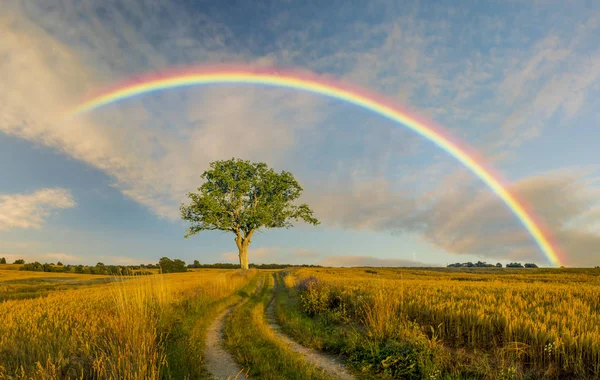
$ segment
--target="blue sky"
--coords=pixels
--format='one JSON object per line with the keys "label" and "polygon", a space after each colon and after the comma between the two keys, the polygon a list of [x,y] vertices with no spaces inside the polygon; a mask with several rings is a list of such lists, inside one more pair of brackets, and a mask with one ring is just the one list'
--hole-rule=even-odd
{"label": "blue sky", "polygon": [[531,261],[547,266],[547,260],[512,214],[480,181],[435,146],[394,123],[350,105],[290,90],[245,86],[211,86],[169,90],[110,105],[71,121],[58,120],[60,112],[83,99],[86,94],[138,74],[183,65],[241,64],[250,67],[290,67],[313,71],[381,94],[418,115],[436,122],[478,151],[506,178],[508,187],[543,221],[560,246],[565,266],[600,266],[600,7],[597,2],[517,1],[460,2],[316,1],[152,1],[40,0],[27,2],[8,0],[0,4],[0,89],[0,201],[0,258],[80,263],[124,263],[155,262],[162,256],[179,257],[188,262],[236,262],[235,244],[230,234],[209,232],[184,240],[185,226],[178,218],[178,206],[200,183],[200,176],[210,161],[235,157],[265,161],[276,169],[293,171],[305,189],[303,197],[323,223],[317,227],[300,225],[288,230],[268,230],[253,239],[250,262],[320,263],[326,265],[440,265],[460,261]]}

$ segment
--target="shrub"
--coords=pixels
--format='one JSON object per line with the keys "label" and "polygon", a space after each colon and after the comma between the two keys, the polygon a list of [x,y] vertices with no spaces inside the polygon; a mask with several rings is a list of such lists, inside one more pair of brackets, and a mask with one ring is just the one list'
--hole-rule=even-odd
{"label": "shrub", "polygon": [[313,277],[309,277],[302,280],[297,286],[300,292],[300,296],[302,307],[305,313],[310,316],[314,316],[323,312],[328,309],[330,298],[329,290],[321,284],[317,278]]}
{"label": "shrub", "polygon": [[422,342],[418,341],[413,342],[393,340],[379,341],[361,339],[356,341],[354,345],[347,350],[348,362],[354,367],[363,372],[374,372],[387,378],[402,379],[421,379],[426,377],[428,372],[433,372],[433,366],[432,362],[435,352]]}

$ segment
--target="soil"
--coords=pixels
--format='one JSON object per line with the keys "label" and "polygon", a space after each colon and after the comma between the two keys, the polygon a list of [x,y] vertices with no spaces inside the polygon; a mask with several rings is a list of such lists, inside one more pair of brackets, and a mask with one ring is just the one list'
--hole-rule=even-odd
{"label": "soil", "polygon": [[[206,368],[212,375],[215,380],[230,379],[248,379],[249,377],[246,371],[236,363],[230,353],[223,348],[223,343],[224,337],[223,330],[224,322],[228,315],[236,308],[244,304],[249,299],[246,299],[229,308],[221,313],[215,320],[209,328],[207,332],[204,355],[206,362]],[[262,279],[254,294],[259,291],[263,284]]]}

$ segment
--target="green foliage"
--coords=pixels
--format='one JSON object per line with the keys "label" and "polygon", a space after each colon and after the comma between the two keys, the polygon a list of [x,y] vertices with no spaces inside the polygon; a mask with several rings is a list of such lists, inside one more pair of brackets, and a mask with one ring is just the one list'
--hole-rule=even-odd
{"label": "green foliage", "polygon": [[516,263],[510,263],[505,266],[508,268],[523,268],[523,265],[520,263],[514,262]]}
{"label": "green foliage", "polygon": [[[333,293],[329,293],[329,299],[326,309],[318,314],[308,315],[302,296],[307,296],[308,288],[313,290],[327,287],[314,278],[302,280],[295,288],[284,289],[283,283],[278,288],[276,315],[285,332],[306,346],[346,357],[346,363],[363,374],[364,378],[408,379],[436,378],[439,373],[435,359],[438,353],[436,346],[421,331],[418,325],[404,321],[395,326],[395,334],[392,338],[378,339],[368,335],[364,329],[357,327],[356,323],[347,311],[345,303]],[[333,316],[337,314],[342,316],[336,320]]]}
{"label": "green foliage", "polygon": [[42,264],[36,261],[36,262],[24,264],[19,270],[24,271],[48,272],[60,272],[58,273],[66,272],[70,272],[71,268],[70,266],[55,266],[51,264],[46,263]]}
{"label": "green foliage", "polygon": [[14,261],[14,264],[25,264],[25,260],[23,259],[18,259]]}
{"label": "green foliage", "polygon": [[523,266],[526,268],[538,268],[538,266],[536,264],[532,263],[527,263]]}
{"label": "green foliage", "polygon": [[191,202],[188,206],[181,204],[181,218],[191,223],[186,237],[193,235],[205,230],[218,230],[240,233],[247,237],[253,231],[263,228],[292,227],[291,220],[302,220],[314,225],[320,224],[313,216],[313,212],[306,204],[294,205],[293,202],[300,197],[302,189],[291,173],[284,171],[277,173],[264,163],[255,163],[234,158],[226,161],[215,161],[210,164],[210,169],[204,172],[201,177],[205,182],[198,188],[198,192],[187,194]]}
{"label": "green foliage", "polygon": [[325,312],[329,308],[330,300],[330,294],[327,288],[326,288],[314,277],[305,278],[297,287],[300,292],[300,298],[303,310],[308,316],[314,316]]}
{"label": "green foliage", "polygon": [[3,257],[1,258],[0,259],[0,264],[5,264],[7,263],[5,258]]}
{"label": "green foliage", "polygon": [[486,262],[478,261],[477,263],[473,264],[472,262],[460,263],[455,263],[447,265],[447,267],[470,267],[468,268],[477,267],[479,268],[484,267],[501,267],[503,266],[499,263],[495,265],[493,264],[489,264]]}
{"label": "green foliage", "polygon": [[264,320],[265,309],[271,299],[273,283],[272,277],[268,275],[265,279],[263,287],[249,297],[248,301],[233,310],[230,317],[226,319],[224,328],[225,346],[235,357],[242,366],[250,369],[250,377],[260,379],[299,379],[311,379],[315,380],[332,378],[321,370],[310,364],[297,353],[291,350],[288,345],[275,338]]}
{"label": "green foliage", "polygon": [[172,260],[167,257],[162,257],[159,261],[159,265],[162,273],[169,273],[184,272],[188,272],[184,261],[177,259]]}
{"label": "green foliage", "polygon": [[88,266],[78,265],[73,267],[70,265],[63,265],[61,262],[56,265],[46,263],[42,264],[38,262],[34,262],[25,264],[19,269],[23,271],[51,272],[64,273],[70,273],[72,272],[80,274],[118,275],[133,275],[132,267],[110,265],[106,267],[103,263],[99,263],[95,266],[90,267]]}
{"label": "green foliage", "polygon": [[430,355],[425,346],[409,342],[401,342],[394,340],[390,340],[379,342],[366,339],[361,339],[347,349],[348,363],[364,372],[369,372],[395,379],[420,379],[424,378],[424,357]]}

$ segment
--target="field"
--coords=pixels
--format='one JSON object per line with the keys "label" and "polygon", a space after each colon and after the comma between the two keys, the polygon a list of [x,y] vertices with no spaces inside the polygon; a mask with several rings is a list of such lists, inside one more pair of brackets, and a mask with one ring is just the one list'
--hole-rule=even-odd
{"label": "field", "polygon": [[[309,346],[344,354],[358,370],[393,376],[441,378],[600,378],[600,270],[516,270],[502,269],[448,270],[364,269],[302,269],[290,272],[283,281],[288,291],[282,299],[288,303],[278,309],[279,319],[290,334]],[[332,326],[355,326],[344,330]]]}
{"label": "field", "polygon": [[599,378],[600,371],[600,270],[554,269],[470,269],[296,268],[279,271],[200,269],[185,273],[127,277],[31,272],[4,269],[0,268],[0,379],[184,379],[211,378],[213,373],[205,342],[211,325],[222,317],[223,325],[219,343],[233,364],[232,376],[271,379],[324,379],[334,377],[331,366],[310,360],[307,353],[285,343],[279,334],[284,334],[306,347],[313,349],[314,355],[330,354],[343,363],[353,378],[452,379],[532,379]]}

